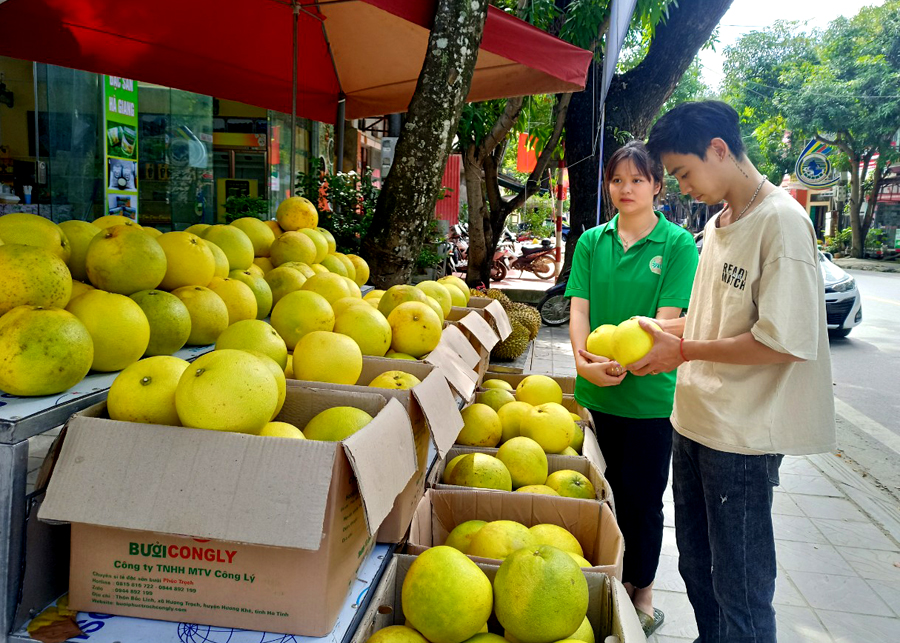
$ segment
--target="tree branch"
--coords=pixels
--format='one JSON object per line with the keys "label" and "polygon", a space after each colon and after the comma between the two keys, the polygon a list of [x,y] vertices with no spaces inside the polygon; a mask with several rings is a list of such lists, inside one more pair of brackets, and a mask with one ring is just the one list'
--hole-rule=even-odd
{"label": "tree branch", "polygon": [[480,147],[479,153],[481,158],[485,158],[492,153],[494,149],[501,141],[505,139],[517,120],[524,104],[524,97],[512,97],[507,100],[504,110],[493,126],[490,132]]}

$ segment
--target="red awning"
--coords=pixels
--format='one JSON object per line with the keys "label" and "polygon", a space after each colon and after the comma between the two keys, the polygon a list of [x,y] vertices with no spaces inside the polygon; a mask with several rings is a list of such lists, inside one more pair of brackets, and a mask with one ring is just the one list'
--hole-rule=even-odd
{"label": "red awning", "polygon": [[[290,114],[292,101],[292,9],[288,0],[10,0],[0,3],[0,55],[125,77],[233,100]],[[340,95],[346,98],[346,119],[352,119],[406,111],[422,67],[436,0],[300,0],[304,8],[299,21],[298,115],[332,123]],[[491,6],[468,100],[472,102],[511,96],[582,90],[592,54],[555,38]]]}

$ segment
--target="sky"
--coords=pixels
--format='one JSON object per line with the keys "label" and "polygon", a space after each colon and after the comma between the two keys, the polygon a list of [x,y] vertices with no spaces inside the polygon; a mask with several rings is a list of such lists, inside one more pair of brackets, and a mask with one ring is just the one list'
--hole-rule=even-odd
{"label": "sky", "polygon": [[824,28],[833,20],[839,16],[852,17],[863,7],[883,4],[883,0],[735,0],[721,21],[719,27],[719,41],[716,45],[716,51],[707,50],[701,51],[699,55],[703,66],[703,81],[716,91],[722,79],[723,52],[726,47],[735,43],[746,33],[762,30],[778,20],[792,20],[807,21],[811,27]]}

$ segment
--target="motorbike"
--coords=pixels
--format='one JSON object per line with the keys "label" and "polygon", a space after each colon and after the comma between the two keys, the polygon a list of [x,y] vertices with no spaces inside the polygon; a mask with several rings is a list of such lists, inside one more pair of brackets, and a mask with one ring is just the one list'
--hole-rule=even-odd
{"label": "motorbike", "polygon": [[560,326],[568,323],[570,319],[570,300],[564,296],[567,284],[567,279],[559,282],[546,291],[545,295],[539,303],[537,307],[543,323],[549,326]]}
{"label": "motorbike", "polygon": [[556,273],[556,265],[553,256],[555,249],[551,244],[549,239],[543,239],[540,246],[532,247],[521,247],[521,254],[514,259],[511,264],[507,265],[508,270],[520,270],[520,275],[526,271],[531,272],[541,279],[550,279],[554,277]]}

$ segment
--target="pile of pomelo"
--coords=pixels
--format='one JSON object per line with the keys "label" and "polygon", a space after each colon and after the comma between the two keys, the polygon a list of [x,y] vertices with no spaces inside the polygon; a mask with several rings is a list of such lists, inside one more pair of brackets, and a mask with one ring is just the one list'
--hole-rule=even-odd
{"label": "pile of pomelo", "polygon": [[387,627],[375,633],[366,643],[539,643],[570,642],[595,643],[594,629],[587,617],[589,598],[588,584],[578,563],[566,552],[554,546],[532,544],[511,553],[503,561],[492,580],[463,553],[453,547],[439,546],[427,550],[415,559],[404,578],[401,593],[402,610],[407,624]]}

